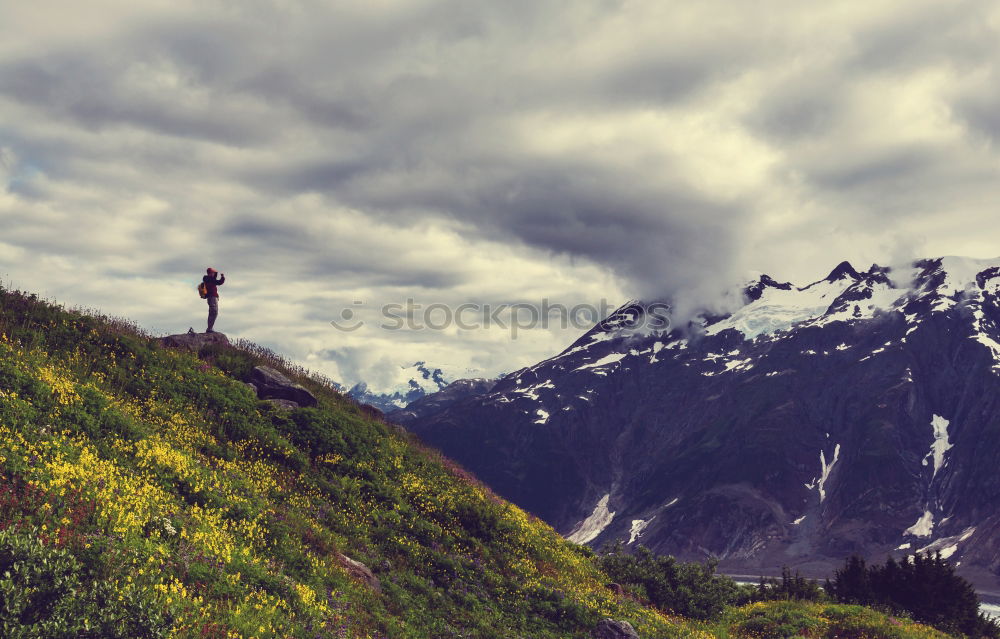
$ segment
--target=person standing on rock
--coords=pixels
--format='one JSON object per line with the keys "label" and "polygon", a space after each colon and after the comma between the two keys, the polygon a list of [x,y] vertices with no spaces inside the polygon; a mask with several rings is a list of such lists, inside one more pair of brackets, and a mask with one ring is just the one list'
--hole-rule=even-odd
{"label": "person standing on rock", "polygon": [[218,313],[218,306],[219,296],[217,288],[225,283],[225,275],[217,272],[214,268],[209,267],[206,274],[203,278],[203,282],[206,286],[207,290],[208,316],[206,333],[214,333],[214,326]]}

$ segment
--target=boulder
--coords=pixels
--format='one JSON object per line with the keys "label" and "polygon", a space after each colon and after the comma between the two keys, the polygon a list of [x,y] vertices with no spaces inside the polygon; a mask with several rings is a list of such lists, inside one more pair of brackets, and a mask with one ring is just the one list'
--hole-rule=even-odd
{"label": "boulder", "polygon": [[228,345],[229,341],[226,335],[218,332],[208,333],[199,333],[190,332],[158,338],[158,341],[163,347],[172,348],[180,348],[198,352],[203,346],[215,344]]}
{"label": "boulder", "polygon": [[268,399],[263,400],[280,410],[292,410],[299,407],[298,403],[294,401],[283,399]]}
{"label": "boulder", "polygon": [[336,558],[341,565],[350,576],[366,584],[377,592],[381,592],[380,581],[369,568],[362,563],[346,556],[340,553],[336,553]]}
{"label": "boulder", "polygon": [[314,406],[318,403],[316,397],[300,384],[293,382],[275,369],[265,366],[256,366],[251,373],[251,383],[256,387],[258,397],[262,399],[274,399],[289,400],[301,406]]}
{"label": "boulder", "polygon": [[618,621],[607,618],[600,622],[593,630],[591,634],[594,639],[639,639],[639,636],[629,622],[625,621]]}

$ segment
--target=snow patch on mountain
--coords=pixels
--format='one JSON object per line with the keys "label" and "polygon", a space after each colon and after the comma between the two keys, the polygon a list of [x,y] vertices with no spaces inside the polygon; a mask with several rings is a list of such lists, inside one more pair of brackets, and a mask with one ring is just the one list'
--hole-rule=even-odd
{"label": "snow patch on mountain", "polygon": [[615,512],[609,511],[608,505],[611,494],[605,494],[598,502],[593,511],[587,518],[580,522],[566,538],[566,539],[575,543],[584,544],[598,537],[607,527],[613,520]]}
{"label": "snow patch on mountain", "polygon": [[835,445],[833,459],[828,465],[826,460],[824,451],[820,450],[821,473],[819,477],[804,485],[811,490],[818,489],[821,504],[826,498],[826,484],[833,469],[839,460],[841,447],[839,443]]}
{"label": "snow patch on mountain", "polygon": [[990,267],[1000,263],[1000,258],[986,260],[952,256],[940,258],[940,264],[935,273],[939,273],[944,276],[941,282],[931,293],[935,296],[931,311],[936,312],[943,312],[952,308],[967,296],[975,296],[979,294],[978,288],[977,275]]}
{"label": "snow patch on mountain", "polygon": [[[538,392],[543,389],[556,389],[551,379],[545,381],[523,389],[519,388],[514,391],[522,394],[529,399],[537,401],[539,398]],[[516,383],[520,384],[522,380],[518,379]]]}
{"label": "snow patch on mountain", "polygon": [[938,290],[946,295],[952,295],[964,292],[976,286],[977,275],[983,271],[1000,263],[1000,258],[986,259],[981,259],[953,256],[941,257],[941,269],[945,274],[945,278]]}
{"label": "snow patch on mountain", "polygon": [[590,335],[586,343],[572,347],[555,356],[546,362],[552,361],[578,353],[586,351],[598,344],[609,340],[613,338],[614,334],[610,332],[595,332]]}
{"label": "snow patch on mountain", "polygon": [[916,553],[929,553],[940,552],[942,558],[947,559],[956,553],[960,544],[970,538],[976,532],[976,527],[968,527],[961,534],[939,539],[917,550]]}
{"label": "snow patch on mountain", "polygon": [[1000,371],[1000,343],[988,335],[984,333],[981,323],[983,318],[981,311],[976,311],[976,333],[972,338],[980,343],[990,350],[995,362],[993,369],[995,371]]}
{"label": "snow patch on mountain", "polygon": [[836,299],[852,282],[846,279],[831,282],[824,280],[801,289],[792,288],[788,290],[773,288],[765,288],[760,298],[744,306],[725,319],[709,326],[705,332],[709,335],[715,335],[727,329],[734,329],[742,333],[746,339],[753,339],[761,335],[769,335],[783,330],[788,331],[794,326],[822,315]]}
{"label": "snow patch on mountain", "polygon": [[853,287],[851,299],[845,300],[839,305],[843,307],[816,319],[815,324],[821,326],[838,321],[854,321],[874,318],[877,313],[896,309],[909,295],[909,289],[896,288],[884,282],[863,282]]}
{"label": "snow patch on mountain", "polygon": [[930,537],[934,526],[933,515],[928,509],[923,514],[913,525],[905,530],[903,534],[919,537]]}
{"label": "snow patch on mountain", "polygon": [[631,521],[630,538],[628,542],[629,545],[635,542],[641,535],[644,530],[655,517],[655,516],[647,520],[637,519]]}
{"label": "snow patch on mountain", "polygon": [[975,291],[973,300],[969,303],[973,313],[973,324],[974,334],[970,337],[990,350],[994,360],[993,371],[1000,371],[1000,343],[995,338],[991,336],[987,329],[986,323],[990,324],[994,330],[992,334],[996,334],[996,327],[993,322],[988,319],[982,309],[982,292]]}
{"label": "snow patch on mountain", "polygon": [[591,363],[585,364],[575,369],[576,371],[594,368],[599,368],[613,364],[618,362],[625,358],[629,353],[611,353]]}
{"label": "snow patch on mountain", "polygon": [[932,443],[929,451],[922,461],[922,465],[927,466],[930,460],[933,460],[933,473],[932,478],[936,476],[941,467],[945,464],[945,453],[954,446],[949,440],[948,431],[949,421],[938,415],[933,415],[931,422],[934,440]]}
{"label": "snow patch on mountain", "polygon": [[[732,371],[747,371],[753,368],[754,364],[752,357],[740,360],[736,359],[724,360],[724,369],[717,371],[708,371],[702,372],[702,375],[709,377]],[[713,360],[704,360],[707,361],[715,361]]]}
{"label": "snow patch on mountain", "polygon": [[657,354],[662,350],[664,346],[664,342],[655,342],[651,348],[652,354],[650,358],[649,363],[657,363]]}

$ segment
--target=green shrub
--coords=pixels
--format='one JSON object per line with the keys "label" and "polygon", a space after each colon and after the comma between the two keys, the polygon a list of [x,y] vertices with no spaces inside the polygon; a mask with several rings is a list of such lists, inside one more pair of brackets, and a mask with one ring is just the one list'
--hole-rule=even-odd
{"label": "green shrub", "polygon": [[732,579],[715,574],[716,562],[712,560],[705,564],[679,562],[671,556],[657,556],[641,545],[635,554],[624,553],[623,545],[619,542],[603,552],[599,560],[600,566],[612,580],[624,586],[636,588],[655,606],[691,618],[704,620],[718,617],[728,605],[735,603],[741,590]]}
{"label": "green shrub", "polygon": [[823,620],[812,614],[808,610],[791,603],[778,603],[769,607],[752,610],[746,619],[737,625],[735,629],[738,636],[755,637],[765,637],[769,639],[787,639],[797,637],[815,637],[825,624]]}
{"label": "green shrub", "polygon": [[170,623],[158,602],[154,602],[134,585],[114,585],[95,579],[69,551],[44,544],[38,529],[0,531],[0,630],[6,639],[52,639],[69,637],[103,639],[132,639],[166,637],[170,628]]}

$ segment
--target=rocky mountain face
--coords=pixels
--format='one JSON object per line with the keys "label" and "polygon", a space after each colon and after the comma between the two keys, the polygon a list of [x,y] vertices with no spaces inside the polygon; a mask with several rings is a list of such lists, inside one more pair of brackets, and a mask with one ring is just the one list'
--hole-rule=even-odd
{"label": "rocky mountain face", "polygon": [[458,403],[475,399],[489,392],[495,385],[497,380],[492,380],[481,378],[461,379],[453,382],[437,392],[425,395],[408,404],[405,408],[395,410],[386,414],[386,418],[398,424],[405,425],[411,422],[440,412]]}
{"label": "rocky mountain face", "polygon": [[616,540],[689,559],[719,556],[722,570],[758,574],[789,566],[820,576],[853,552],[879,559],[930,548],[959,563],[962,573],[986,590],[997,587],[1000,556],[1000,261],[945,258],[917,261],[911,269],[893,271],[876,265],[863,273],[844,262],[822,280],[801,288],[763,275],[746,285],[744,306],[729,315],[700,320],[699,325],[669,332],[638,329],[648,305],[629,303],[555,357],[504,377],[488,393],[412,416],[406,426],[471,470],[496,491],[547,521],[572,540],[597,546]]}

